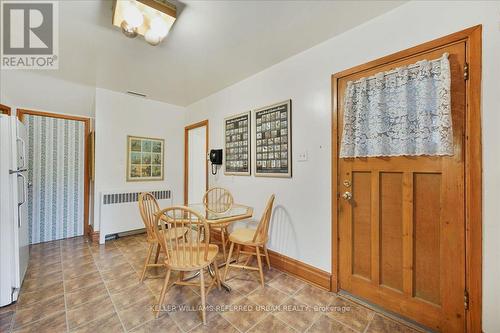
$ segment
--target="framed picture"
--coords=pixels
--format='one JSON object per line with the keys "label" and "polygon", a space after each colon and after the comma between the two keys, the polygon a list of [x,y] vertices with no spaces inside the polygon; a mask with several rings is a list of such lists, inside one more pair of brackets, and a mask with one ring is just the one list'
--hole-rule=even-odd
{"label": "framed picture", "polygon": [[132,136],[127,136],[127,181],[160,181],[164,179],[164,140],[160,139]]}
{"label": "framed picture", "polygon": [[283,102],[275,104],[254,110],[255,135],[254,136],[254,170],[256,176],[277,177],[292,177],[292,171],[291,124],[291,99]]}
{"label": "framed picture", "polygon": [[251,124],[250,111],[237,115],[225,118],[224,122],[225,152],[225,175],[250,175],[250,132]]}

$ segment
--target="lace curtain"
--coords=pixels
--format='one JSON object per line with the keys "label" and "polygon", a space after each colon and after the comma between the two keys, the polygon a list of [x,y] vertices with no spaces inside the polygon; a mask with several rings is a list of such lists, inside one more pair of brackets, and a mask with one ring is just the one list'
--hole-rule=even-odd
{"label": "lace curtain", "polygon": [[343,130],[340,153],[340,158],[415,155],[453,155],[453,140],[450,93],[450,68],[447,52],[441,58],[431,61],[424,60],[408,66],[400,67],[392,71],[379,73],[370,77],[348,82],[345,93]]}

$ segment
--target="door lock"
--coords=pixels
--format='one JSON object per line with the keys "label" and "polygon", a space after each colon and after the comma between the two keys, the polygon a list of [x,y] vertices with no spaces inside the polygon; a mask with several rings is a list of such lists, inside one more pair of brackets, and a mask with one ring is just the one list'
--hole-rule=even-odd
{"label": "door lock", "polygon": [[352,193],[348,191],[344,192],[342,195],[343,199],[346,199],[344,200],[350,201],[352,198]]}

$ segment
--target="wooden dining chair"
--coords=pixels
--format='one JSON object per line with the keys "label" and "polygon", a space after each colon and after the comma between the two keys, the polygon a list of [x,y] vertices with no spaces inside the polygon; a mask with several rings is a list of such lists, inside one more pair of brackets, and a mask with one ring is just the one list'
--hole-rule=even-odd
{"label": "wooden dining chair", "polygon": [[[204,194],[203,199],[203,203],[207,211],[218,214],[224,213],[230,210],[234,202],[232,194],[227,190],[223,188],[219,187],[215,187],[210,189]],[[212,230],[219,230],[221,235],[221,242],[220,242],[222,249],[224,260],[226,260],[226,250],[228,241],[228,237],[229,233],[226,225],[221,226],[212,226]]]}
{"label": "wooden dining chair", "polygon": [[[229,236],[230,247],[228,256],[226,260],[226,265],[223,280],[225,280],[229,271],[230,267],[252,270],[258,270],[260,275],[261,285],[264,286],[264,278],[261,257],[265,257],[269,270],[270,268],[270,262],[267,247],[269,228],[273,205],[274,203],[275,195],[273,194],[269,199],[266,206],[260,221],[256,229],[246,228],[235,229]],[[230,264],[235,244],[238,246],[236,263]],[[249,256],[243,266],[238,262],[240,253],[246,254]],[[258,267],[249,266],[250,259],[255,255],[257,259]],[[255,248],[255,252],[245,251],[239,249],[244,246],[254,248]],[[264,253],[259,250],[261,246]]]}
{"label": "wooden dining chair", "polygon": [[[164,301],[165,295],[169,287],[168,284],[172,270],[182,272],[200,271],[200,283],[183,281],[181,273],[178,280],[173,283],[178,285],[199,286],[202,305],[202,316],[203,324],[206,324],[206,296],[216,282],[220,290],[221,285],[216,258],[218,251],[218,246],[210,243],[209,225],[201,215],[186,207],[171,207],[161,210],[156,216],[156,223],[160,223],[160,228],[155,229],[156,235],[160,245],[166,255],[163,264],[167,270],[165,280],[160,295],[156,311],[156,318],[158,316]],[[206,288],[204,277],[203,270],[211,265],[212,264],[215,275],[211,283]],[[188,230],[184,238],[178,237],[165,237],[166,230],[181,230],[185,228]]]}
{"label": "wooden dining chair", "polygon": [[[164,265],[162,264],[158,264],[158,259],[161,251],[161,247],[158,243],[155,230],[158,230],[158,225],[155,220],[155,214],[160,211],[159,205],[153,194],[145,192],[147,193],[139,193],[139,208],[142,219],[146,229],[147,241],[149,245],[148,252],[144,264],[140,280],[142,282],[145,278],[147,269],[151,267],[159,267]],[[187,231],[187,227],[183,229],[177,230],[169,229],[166,233],[167,237],[176,237],[183,238]],[[156,254],[154,263],[150,263],[151,257],[156,246]]]}

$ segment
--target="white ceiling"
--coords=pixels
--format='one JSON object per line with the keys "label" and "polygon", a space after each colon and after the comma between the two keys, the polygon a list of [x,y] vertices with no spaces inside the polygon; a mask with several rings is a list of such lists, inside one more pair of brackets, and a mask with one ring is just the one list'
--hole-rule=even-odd
{"label": "white ceiling", "polygon": [[150,46],[142,38],[128,39],[112,24],[112,0],[60,1],[60,62],[58,71],[43,71],[43,75],[49,75],[76,82],[123,92],[130,90],[144,93],[150,98],[174,104],[185,106],[256,73],[291,56],[386,12],[400,5],[400,1],[183,1],[180,15],[166,39],[157,47]]}

